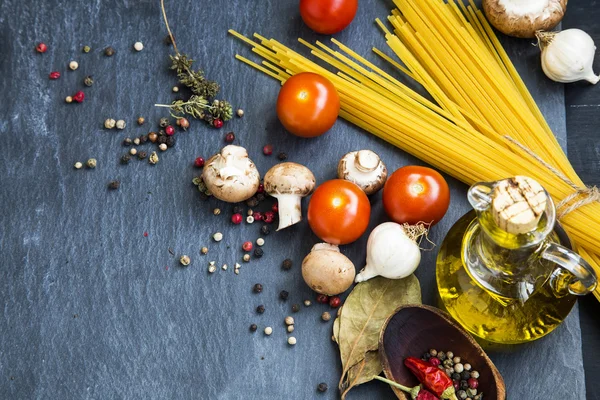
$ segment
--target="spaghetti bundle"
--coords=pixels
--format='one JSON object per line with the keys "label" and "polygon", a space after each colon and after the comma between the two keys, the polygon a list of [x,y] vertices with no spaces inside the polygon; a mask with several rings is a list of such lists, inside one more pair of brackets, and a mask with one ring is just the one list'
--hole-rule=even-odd
{"label": "spaghetti bundle", "polygon": [[[388,46],[401,63],[375,48],[375,53],[424,87],[434,101],[429,100],[333,38],[335,49],[317,41],[315,46],[299,38],[313,55],[327,64],[326,68],[274,40],[255,34],[256,42],[230,29],[231,34],[251,45],[254,52],[264,59],[260,65],[237,54],[237,58],[283,83],[291,76],[303,72],[316,72],[328,78],[337,88],[341,101],[341,117],[417,157],[469,185],[481,181],[492,181],[525,174],[541,183],[559,206],[562,224],[574,242],[577,250],[600,273],[600,202],[592,201],[596,189],[586,188],[575,172],[528,90],[483,14],[471,0],[466,5],[460,0],[394,0],[396,7],[388,18],[390,29],[378,20]],[[600,300],[600,288],[594,294]]]}

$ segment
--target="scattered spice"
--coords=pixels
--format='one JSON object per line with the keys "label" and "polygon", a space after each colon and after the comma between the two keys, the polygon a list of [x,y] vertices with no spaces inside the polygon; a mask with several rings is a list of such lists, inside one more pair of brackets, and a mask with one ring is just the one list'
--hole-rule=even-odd
{"label": "scattered spice", "polygon": [[263,288],[262,284],[258,283],[256,283],[253,287],[253,292],[256,293],[261,293],[263,289]]}
{"label": "scattered spice", "polygon": [[71,61],[68,66],[69,68],[70,69],[74,71],[78,69],[78,63],[75,61]]}
{"label": "scattered spice", "polygon": [[321,316],[321,319],[326,322],[331,320],[331,314],[328,312],[323,312]]}
{"label": "scattered spice", "polygon": [[136,145],[140,145],[141,142],[139,138],[135,138],[133,141],[134,144]]}
{"label": "scattered spice", "polygon": [[287,316],[286,318],[285,316],[284,323],[289,326],[290,325],[294,325],[295,322],[293,317],[289,316]]}
{"label": "scattered spice", "polygon": [[159,158],[156,152],[154,151],[153,151],[150,156],[149,159],[149,163],[153,165],[154,165],[159,162]]}
{"label": "scattered spice", "polygon": [[235,213],[237,214],[233,214],[231,218],[232,223],[237,225],[241,223],[243,219],[242,215],[239,213]]}
{"label": "scattered spice", "polygon": [[137,153],[137,149],[135,148],[131,148],[129,152],[132,155],[136,155]]}
{"label": "scattered spice", "polygon": [[131,146],[132,142],[131,138],[125,138],[122,143],[123,145],[123,146],[127,147]]}
{"label": "scattered spice", "polygon": [[266,236],[270,234],[270,229],[267,225],[263,225],[261,228],[261,233]]}
{"label": "scattered spice", "polygon": [[214,210],[213,208],[213,215],[215,215],[216,216],[221,214],[221,210],[219,208],[215,208]]}
{"label": "scattered spice", "polygon": [[256,240],[256,244],[261,247],[265,244],[265,242],[263,238],[259,238]]}
{"label": "scattered spice", "polygon": [[242,247],[243,251],[244,251],[248,252],[252,250],[253,246],[252,242],[248,241],[247,241],[243,243]]}
{"label": "scattered spice", "polygon": [[118,190],[120,186],[120,181],[116,180],[112,180],[108,185],[108,188],[111,190]]}
{"label": "scattered spice", "polygon": [[304,300],[304,302],[303,302],[305,307],[310,307],[312,304],[310,300]]}
{"label": "scattered spice", "polygon": [[330,307],[335,308],[336,308],[340,307],[341,303],[341,300],[339,296],[334,296],[329,299],[329,303]]}
{"label": "scattered spice", "polygon": [[141,160],[145,159],[147,156],[147,152],[143,151],[142,151],[138,153],[138,159]]}
{"label": "scattered spice", "polygon": [[218,232],[216,232],[213,236],[213,240],[217,242],[221,241],[223,238],[223,237],[222,233]]}
{"label": "scattered spice", "polygon": [[289,325],[288,327],[287,325],[287,329],[286,327],[288,333],[292,333],[293,332],[295,328],[294,329],[294,325]]}
{"label": "scattered spice", "polygon": [[59,79],[61,75],[60,72],[56,71],[54,71],[49,74],[49,79],[54,80]]}
{"label": "scattered spice", "polygon": [[97,160],[93,158],[91,158],[87,160],[86,165],[87,167],[92,169],[96,168],[97,164]]}
{"label": "scattered spice", "polygon": [[216,266],[214,261],[211,261],[209,264],[208,268],[208,272],[212,274],[213,273],[216,271]]}
{"label": "scattered spice", "polygon": [[73,99],[71,96],[67,96],[65,99],[65,102],[68,103],[72,103]]}
{"label": "scattered spice", "polygon": [[190,257],[186,255],[182,255],[179,260],[181,264],[181,265],[186,266],[190,265],[191,261]]}
{"label": "scattered spice", "polygon": [[327,295],[323,294],[319,294],[317,297],[317,302],[323,304],[327,304],[329,301],[329,297]]}
{"label": "scattered spice", "polygon": [[258,307],[257,305],[256,312],[259,314],[263,314],[265,311],[265,306],[263,305],[259,305]]}
{"label": "scattered spice", "polygon": [[233,207],[233,212],[234,214],[239,213],[241,214],[243,212],[243,208],[240,206],[237,205]]}
{"label": "scattered spice", "polygon": [[133,46],[136,51],[138,52],[142,51],[144,47],[143,43],[138,41],[139,42],[135,42]]}
{"label": "scattered spice", "polygon": [[256,332],[257,330],[257,325],[255,324],[251,324],[249,328],[250,331],[252,332]]}
{"label": "scattered spice", "polygon": [[270,336],[272,333],[273,332],[272,327],[267,326],[267,327],[264,328],[264,334],[268,336]]}
{"label": "scattered spice", "polygon": [[223,264],[221,268],[222,268],[222,270],[226,271],[228,269],[228,265],[227,264]]}
{"label": "scattered spice", "polygon": [[156,143],[158,136],[156,132],[151,132],[148,134],[148,138],[152,143]]}
{"label": "scattered spice", "polygon": [[173,249],[169,247],[168,250],[168,251],[173,257],[175,254],[175,253]]}
{"label": "scattered spice", "polygon": [[325,392],[328,390],[328,385],[325,383],[319,383],[317,387],[318,392],[324,393]]}
{"label": "scattered spice", "polygon": [[298,342],[297,341],[295,337],[291,336],[290,336],[287,341],[289,345],[293,346],[294,345]]}
{"label": "scattered spice", "polygon": [[77,169],[81,169],[83,165],[81,162],[77,162],[74,164],[74,168]]}
{"label": "scattered spice", "polygon": [[166,151],[168,148],[167,144],[163,143],[162,142],[159,146],[159,150],[164,151]]}
{"label": "scattered spice", "polygon": [[292,267],[293,263],[291,259],[285,259],[282,263],[282,269],[287,271],[288,269],[289,271]]}
{"label": "scattered spice", "polygon": [[249,262],[251,258],[249,254],[244,254],[244,256],[242,258],[244,262]]}
{"label": "scattered spice", "polygon": [[288,157],[286,153],[284,152],[280,152],[278,155],[278,159],[281,161],[285,161]]}
{"label": "scattered spice", "polygon": [[234,132],[230,132],[226,134],[224,140],[227,143],[231,143],[235,140],[235,136]]}
{"label": "scattered spice", "polygon": [[189,129],[190,124],[188,119],[186,118],[180,118],[178,119],[177,120],[177,125],[181,127],[183,130],[187,130],[188,127]]}
{"label": "scattered spice", "polygon": [[161,117],[159,121],[159,126],[162,128],[164,128],[170,125],[169,119],[165,117]]}
{"label": "scattered spice", "polygon": [[240,118],[242,118],[244,115],[244,111],[243,109],[239,109],[236,111],[236,115]]}
{"label": "scattered spice", "polygon": [[128,154],[126,154],[121,157],[121,163],[124,164],[128,164],[130,162],[131,158]]}
{"label": "scattered spice", "polygon": [[426,388],[434,394],[442,399],[455,399],[455,389],[452,380],[447,376],[445,372],[430,363],[414,357],[409,357],[404,360],[404,364],[417,378]]}
{"label": "scattered spice", "polygon": [[85,53],[89,53],[91,50],[90,46],[87,46],[87,45],[83,47],[82,50]]}
{"label": "scattered spice", "polygon": [[273,150],[273,146],[269,144],[268,144],[263,147],[263,154],[267,156],[270,156],[272,154]]}
{"label": "scattered spice", "polygon": [[109,118],[104,121],[104,127],[107,129],[111,129],[115,128],[116,124],[116,120],[112,119],[113,118]]}
{"label": "scattered spice", "polygon": [[284,301],[288,301],[287,300],[289,296],[289,292],[282,290],[279,294],[279,298]]}
{"label": "scattered spice", "polygon": [[138,116],[137,122],[139,126],[140,124],[140,126],[144,124],[145,122],[145,118],[141,116],[139,118]]}
{"label": "scattered spice", "polygon": [[219,118],[217,118],[213,120],[213,123],[212,123],[215,128],[218,129],[222,128],[224,123],[223,124],[223,120]]}
{"label": "scattered spice", "polygon": [[256,248],[254,251],[254,255],[256,258],[260,258],[264,255],[264,251],[260,248]]}
{"label": "scattered spice", "polygon": [[294,304],[292,307],[292,311],[295,313],[300,311],[300,305],[298,304]]}
{"label": "scattered spice", "polygon": [[172,92],[177,93],[179,92],[179,87],[177,86],[173,86],[172,88]]}
{"label": "scattered spice", "polygon": [[173,126],[171,125],[169,125],[165,127],[165,131],[166,135],[171,136],[173,136],[175,134],[175,130]]}
{"label": "scattered spice", "polygon": [[41,42],[39,43],[38,43],[36,47],[36,51],[39,53],[45,53],[47,50],[47,45]]}
{"label": "scattered spice", "polygon": [[94,83],[93,77],[90,75],[89,75],[85,77],[83,82],[85,86],[91,87]]}
{"label": "scattered spice", "polygon": [[120,130],[121,130],[125,129],[126,125],[126,123],[123,119],[116,121],[116,128]]}
{"label": "scattered spice", "polygon": [[250,215],[246,217],[246,221],[249,225],[250,224],[254,223],[254,217],[251,215]]}
{"label": "scattered spice", "polygon": [[202,247],[201,250],[201,254],[206,255],[208,252],[208,248],[206,247]]}
{"label": "scattered spice", "polygon": [[78,91],[73,95],[72,100],[78,103],[80,103],[84,101],[85,97],[85,95],[83,91]]}
{"label": "scattered spice", "polygon": [[109,46],[104,49],[104,54],[109,57],[113,56],[114,55],[116,51],[111,47]]}

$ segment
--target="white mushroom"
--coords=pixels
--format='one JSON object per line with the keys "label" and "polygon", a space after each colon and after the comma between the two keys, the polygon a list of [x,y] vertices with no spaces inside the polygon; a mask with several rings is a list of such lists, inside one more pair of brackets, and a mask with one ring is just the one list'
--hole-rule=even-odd
{"label": "white mushroom", "polygon": [[260,175],[254,163],[250,160],[246,149],[242,147],[233,145],[228,145],[223,148],[220,153],[214,154],[206,163],[202,175],[203,180],[209,192],[215,197],[221,200],[232,203],[244,201],[253,196],[257,190],[260,182]]}
{"label": "white mushroom", "polygon": [[302,275],[305,282],[310,288],[318,293],[331,296],[336,295],[345,291],[352,285],[355,277],[355,266],[349,259],[340,252],[338,246],[326,243],[320,243],[314,245],[310,252],[303,261],[302,266]]}
{"label": "white mushroom", "polygon": [[384,185],[388,176],[387,168],[376,153],[370,150],[362,150],[348,153],[342,158],[338,164],[338,178],[350,181],[356,184],[368,195],[372,195],[381,189]]}
{"label": "white mushroom", "polygon": [[312,172],[306,167],[300,164],[289,162],[274,165],[266,174],[264,178],[264,187],[266,192],[278,200],[279,226],[277,230],[280,230],[297,223],[302,220],[301,207],[301,198],[311,194],[315,186],[316,181]]}
{"label": "white mushroom", "polygon": [[562,19],[566,11],[568,0],[483,0],[482,5],[486,16],[489,22],[497,29],[507,35],[522,38],[533,38],[538,30],[548,31],[554,28]]}

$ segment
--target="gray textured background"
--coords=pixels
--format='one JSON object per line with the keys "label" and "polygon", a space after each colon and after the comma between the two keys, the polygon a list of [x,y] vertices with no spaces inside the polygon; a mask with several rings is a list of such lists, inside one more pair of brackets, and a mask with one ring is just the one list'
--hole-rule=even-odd
{"label": "gray textured background", "polygon": [[[317,240],[305,223],[266,237],[265,257],[243,265],[239,277],[231,269],[208,276],[206,266],[209,259],[232,266],[241,256],[241,242],[258,238],[260,224],[232,226],[228,220],[232,207],[213,200],[201,202],[190,180],[199,172],[191,166],[196,156],[208,157],[222,146],[224,133],[233,129],[263,174],[278,160],[263,156],[260,149],[267,142],[313,170],[319,182],[334,177],[337,160],[347,151],[370,147],[381,155],[390,170],[419,161],[340,120],[327,136],[303,141],[284,132],[273,111],[279,84],[233,59],[236,51],[249,56],[249,49],[225,33],[230,27],[248,35],[255,31],[296,47],[295,38],[317,39],[300,21],[296,1],[169,2],[167,8],[180,50],[193,56],[212,78],[223,84],[221,95],[247,111],[244,119],[235,119],[219,132],[194,121],[187,133],[178,133],[177,148],[160,154],[161,160],[155,167],[133,160],[130,166],[119,165],[122,139],[147,133],[164,113],[152,106],[156,102],[170,102],[175,78],[167,72],[169,48],[162,43],[166,33],[156,1],[103,1],[87,2],[1,0],[0,5],[0,85],[3,95],[0,101],[0,203],[5,207],[0,218],[0,298],[4,306],[0,319],[0,399],[215,399],[336,398],[340,369],[336,346],[330,341],[330,327],[318,318],[327,307],[316,304],[295,314],[297,345],[289,348],[282,321],[293,304],[314,296],[303,283],[298,264]],[[506,380],[510,398],[586,398],[578,311],[548,338],[505,352],[490,353]],[[557,135],[566,144],[564,89],[542,78],[535,48],[522,41],[509,43],[510,52]],[[372,20],[386,16],[391,6],[388,1],[362,2],[356,20],[338,38],[359,52],[367,55],[371,46],[386,47]],[[430,237],[439,244],[454,221],[466,211],[465,186],[450,179],[453,197],[450,211]],[[435,304],[434,252],[426,254],[418,273],[427,303]],[[389,398],[392,392],[383,384],[371,383],[356,390],[350,398]],[[366,237],[342,250],[360,267],[364,260]],[[104,131],[101,123],[108,117],[127,119],[126,131]],[[249,323],[274,326],[272,337],[248,333]],[[83,104],[64,104],[64,97],[82,88],[88,96]],[[385,220],[378,195],[373,198],[372,227]],[[73,162],[97,158],[97,170],[73,170]],[[193,263],[187,270],[178,266],[177,257],[189,253]],[[43,56],[33,52],[36,42],[45,41],[51,49]],[[279,265],[288,256],[296,263],[291,272],[281,272]],[[114,178],[123,182],[119,192],[109,192],[105,185]],[[323,381],[332,387],[325,396],[315,393],[316,384]],[[113,58],[104,57],[101,50],[111,44],[118,52]],[[282,288],[291,293],[289,302],[283,304],[277,297]],[[209,239],[217,229],[226,237],[219,245]],[[91,73],[97,84],[84,89],[82,79]],[[259,296],[250,292],[254,283],[263,282],[265,289]],[[66,65],[72,58],[80,63],[77,72],[68,71]],[[133,120],[141,114],[150,122],[140,129]],[[61,80],[48,81],[49,71],[61,70]],[[137,54],[131,47],[138,40],[144,42],[145,50]],[[218,218],[210,212],[215,205],[225,210]],[[256,305],[265,304],[266,314],[255,315]],[[204,244],[211,248],[208,256],[198,254]],[[94,48],[88,55],[79,51],[84,44]]]}

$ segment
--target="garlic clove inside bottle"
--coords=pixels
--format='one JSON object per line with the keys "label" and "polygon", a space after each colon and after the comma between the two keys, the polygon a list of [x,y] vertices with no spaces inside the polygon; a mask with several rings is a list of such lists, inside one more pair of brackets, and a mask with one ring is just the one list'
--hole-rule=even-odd
{"label": "garlic clove inside bottle", "polygon": [[554,81],[564,83],[570,83],[582,80],[586,80],[595,85],[600,79],[593,71],[593,63],[595,55],[596,47],[592,38],[584,31],[577,29],[569,29],[559,32],[537,32],[536,34],[541,51],[541,58],[542,68],[545,74]]}

